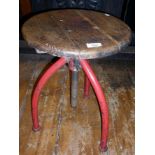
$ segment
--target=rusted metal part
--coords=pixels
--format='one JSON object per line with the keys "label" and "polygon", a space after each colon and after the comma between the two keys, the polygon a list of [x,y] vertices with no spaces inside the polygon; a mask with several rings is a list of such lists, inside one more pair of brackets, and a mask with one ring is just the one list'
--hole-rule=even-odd
{"label": "rusted metal part", "polygon": [[71,59],[69,65],[69,67],[72,73],[71,76],[71,104],[73,108],[77,106],[77,102],[78,92],[78,73],[80,66],[79,65],[79,61],[76,59],[72,60],[74,59]]}
{"label": "rusted metal part", "polygon": [[60,68],[66,63],[66,59],[62,57],[63,58],[61,58],[56,62],[50,66],[47,70],[42,76],[38,82],[34,90],[32,97],[32,114],[33,126],[33,130],[35,131],[39,131],[40,128],[38,118],[38,101],[40,93],[43,87],[49,78]]}
{"label": "rusted metal part", "polygon": [[79,61],[77,58],[73,59],[74,58],[70,58],[69,61],[69,69],[72,71],[79,71],[81,68]]}
{"label": "rusted metal part", "polygon": [[108,106],[106,102],[104,94],[100,85],[96,77],[87,60],[81,59],[79,60],[82,67],[85,73],[90,81],[98,99],[98,101],[101,113],[102,125],[102,129],[101,138],[100,147],[101,151],[107,151],[107,146],[108,130]]}

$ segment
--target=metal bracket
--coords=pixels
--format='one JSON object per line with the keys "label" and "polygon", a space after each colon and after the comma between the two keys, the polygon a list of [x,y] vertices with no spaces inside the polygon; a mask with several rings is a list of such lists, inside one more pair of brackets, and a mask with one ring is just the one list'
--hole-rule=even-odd
{"label": "metal bracket", "polygon": [[69,64],[69,68],[71,71],[78,72],[81,68],[80,64],[78,59],[70,59]]}

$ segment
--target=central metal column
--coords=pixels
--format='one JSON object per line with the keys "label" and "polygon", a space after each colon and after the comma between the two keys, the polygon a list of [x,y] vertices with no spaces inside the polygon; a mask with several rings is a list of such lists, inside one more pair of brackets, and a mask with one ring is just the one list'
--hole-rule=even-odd
{"label": "central metal column", "polygon": [[70,62],[70,68],[72,73],[71,76],[71,104],[74,109],[77,105],[78,91],[78,77],[79,65],[79,61],[76,59],[72,60]]}

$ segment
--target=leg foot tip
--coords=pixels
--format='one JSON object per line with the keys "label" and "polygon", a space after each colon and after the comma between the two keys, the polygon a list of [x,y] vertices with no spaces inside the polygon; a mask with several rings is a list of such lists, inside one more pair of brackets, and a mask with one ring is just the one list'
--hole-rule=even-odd
{"label": "leg foot tip", "polygon": [[72,109],[76,110],[77,108],[77,106],[72,106]]}
{"label": "leg foot tip", "polygon": [[108,149],[107,145],[103,147],[100,143],[100,146],[99,147],[101,152],[107,152],[108,150]]}
{"label": "leg foot tip", "polygon": [[38,128],[34,128],[33,126],[32,130],[35,132],[40,131],[40,125]]}
{"label": "leg foot tip", "polygon": [[84,99],[88,99],[89,97],[89,95],[84,95],[86,94],[83,95]]}

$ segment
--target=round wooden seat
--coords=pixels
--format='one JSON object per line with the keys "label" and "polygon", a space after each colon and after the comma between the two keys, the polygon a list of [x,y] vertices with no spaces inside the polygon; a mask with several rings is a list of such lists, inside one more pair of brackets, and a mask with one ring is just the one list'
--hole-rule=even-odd
{"label": "round wooden seat", "polygon": [[59,10],[42,13],[31,18],[23,25],[22,31],[24,38],[30,46],[37,49],[48,53],[55,56],[62,57],[62,56],[69,57],[79,57],[83,59],[101,58],[115,53],[119,52],[121,48],[129,44],[131,37],[131,31],[129,27],[125,23],[118,19],[114,17],[104,13],[92,11],[71,9],[66,10]]}

